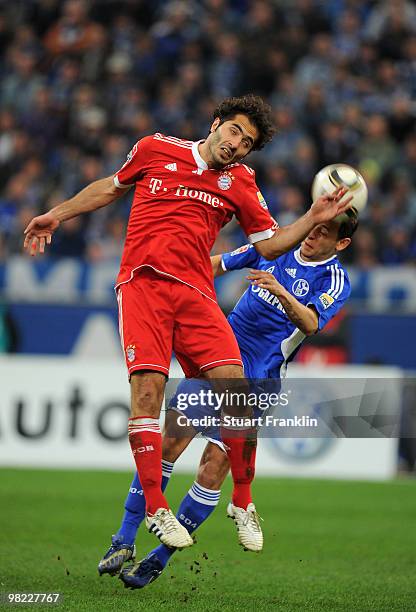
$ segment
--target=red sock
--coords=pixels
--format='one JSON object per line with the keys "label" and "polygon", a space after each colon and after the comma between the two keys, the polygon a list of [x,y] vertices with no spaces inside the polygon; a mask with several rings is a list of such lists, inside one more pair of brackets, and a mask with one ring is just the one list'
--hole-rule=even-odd
{"label": "red sock", "polygon": [[[251,482],[253,481],[255,472],[255,464],[257,440],[256,432],[252,430],[246,430],[244,438],[231,436],[227,437],[227,430],[223,431],[223,442],[228,448],[227,453],[230,461],[232,477],[234,484],[232,499],[233,505],[247,510],[248,504],[252,502],[251,491]],[[228,431],[229,436],[231,431]]]}
{"label": "red sock", "polygon": [[129,421],[128,430],[129,440],[146,503],[146,512],[149,514],[154,514],[158,508],[170,508],[161,490],[162,474],[162,439],[158,420],[147,416],[130,418]]}

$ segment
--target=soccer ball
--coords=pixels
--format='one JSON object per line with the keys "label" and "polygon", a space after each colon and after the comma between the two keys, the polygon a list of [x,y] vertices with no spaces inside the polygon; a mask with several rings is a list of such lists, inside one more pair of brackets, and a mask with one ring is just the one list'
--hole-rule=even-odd
{"label": "soccer ball", "polygon": [[312,184],[312,200],[314,201],[322,195],[333,192],[337,188],[341,186],[346,186],[349,190],[344,197],[348,197],[353,196],[350,206],[359,214],[366,206],[368,197],[368,190],[363,177],[359,172],[349,165],[339,163],[326,166],[317,173]]}

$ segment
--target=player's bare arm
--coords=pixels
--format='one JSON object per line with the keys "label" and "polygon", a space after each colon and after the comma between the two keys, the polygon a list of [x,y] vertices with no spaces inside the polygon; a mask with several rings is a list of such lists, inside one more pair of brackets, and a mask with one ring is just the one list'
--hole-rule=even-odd
{"label": "player's bare arm", "polygon": [[318,315],[314,308],[305,306],[301,303],[277,281],[273,274],[265,271],[257,270],[252,269],[247,277],[252,283],[267,290],[278,298],[290,320],[307,336],[315,334],[318,330]]}
{"label": "player's bare arm", "polygon": [[301,217],[293,223],[287,226],[279,228],[271,238],[256,242],[254,246],[259,253],[265,258],[269,260],[275,259],[295,246],[304,239],[315,226],[319,224],[333,219],[344,212],[348,209],[353,198],[350,196],[344,199],[347,189],[340,187],[331,194],[327,194],[320,197],[314,202],[309,210]]}
{"label": "player's bare arm", "polygon": [[59,227],[60,223],[84,213],[88,213],[103,207],[111,203],[126,193],[126,189],[117,188],[112,176],[94,182],[86,187],[73,197],[63,202],[44,214],[33,218],[25,230],[24,248],[28,250],[33,257],[38,253],[44,253],[45,245],[51,243],[53,233]]}
{"label": "player's bare arm", "polygon": [[226,273],[222,265],[222,254],[219,255],[211,256],[211,262],[213,273],[214,278],[222,275]]}

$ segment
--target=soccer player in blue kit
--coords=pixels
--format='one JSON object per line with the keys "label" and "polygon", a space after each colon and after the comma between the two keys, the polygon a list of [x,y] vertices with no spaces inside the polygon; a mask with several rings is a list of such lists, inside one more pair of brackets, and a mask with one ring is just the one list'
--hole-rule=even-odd
{"label": "soccer player in blue kit", "polygon": [[[251,284],[228,317],[241,351],[245,375],[249,379],[279,379],[285,376],[287,365],[295,356],[305,338],[318,332],[335,316],[350,295],[350,285],[347,273],[337,257],[338,253],[348,247],[359,222],[356,215],[351,208],[339,219],[317,225],[298,247],[272,261],[263,259],[250,244],[228,253],[211,257],[214,276],[245,268],[252,270],[247,277]],[[163,488],[167,485],[174,463],[198,432],[209,440],[202,456],[196,480],[180,504],[177,517],[191,534],[211,515],[219,500],[221,486],[229,470],[229,462],[217,429],[191,427],[188,435],[183,432],[176,439],[164,434],[163,453]],[[136,532],[145,515],[144,496],[136,473],[125,504],[125,512],[120,530],[112,539],[112,545],[99,563],[98,570],[100,574],[108,573],[113,575],[119,572],[125,562],[134,559]],[[141,561],[122,570],[119,576],[128,588],[142,588],[157,578],[166,566],[175,550],[161,544]],[[255,507],[250,503],[246,509],[238,508],[231,501],[226,511],[236,524],[240,544],[246,549],[259,552],[263,545],[263,537]],[[180,411],[176,403],[179,393],[188,394],[197,391],[210,383],[197,379],[187,379],[180,383],[166,415],[165,432],[170,419],[176,420]],[[201,408],[188,406],[185,415],[190,419],[201,417]]]}

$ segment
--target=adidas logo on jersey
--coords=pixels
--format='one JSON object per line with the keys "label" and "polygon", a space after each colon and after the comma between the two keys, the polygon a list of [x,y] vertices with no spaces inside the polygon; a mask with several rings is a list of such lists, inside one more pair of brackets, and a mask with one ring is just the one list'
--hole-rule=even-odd
{"label": "adidas logo on jersey", "polygon": [[297,269],[295,268],[286,268],[285,271],[293,278],[297,277],[296,276]]}
{"label": "adidas logo on jersey", "polygon": [[172,163],[165,165],[165,168],[171,171],[176,172],[177,170],[177,164],[175,163]]}

